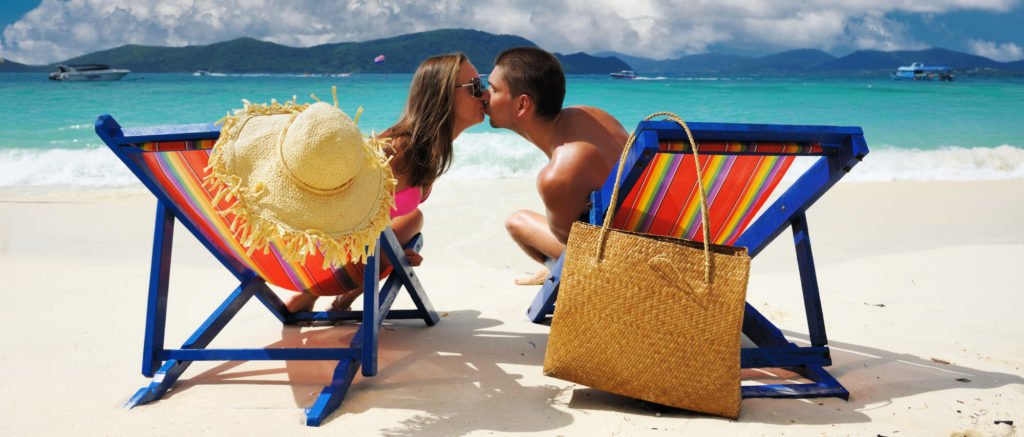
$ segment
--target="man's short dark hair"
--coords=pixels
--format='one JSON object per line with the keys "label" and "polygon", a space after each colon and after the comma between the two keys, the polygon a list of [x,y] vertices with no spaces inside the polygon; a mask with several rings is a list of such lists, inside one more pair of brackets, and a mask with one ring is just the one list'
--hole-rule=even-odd
{"label": "man's short dark hair", "polygon": [[505,50],[497,56],[493,65],[502,67],[504,71],[504,77],[511,93],[517,96],[523,94],[528,95],[535,104],[537,115],[546,119],[550,119],[556,116],[561,110],[566,90],[565,85],[565,78],[561,65],[556,57],[547,51],[534,47],[519,47]]}

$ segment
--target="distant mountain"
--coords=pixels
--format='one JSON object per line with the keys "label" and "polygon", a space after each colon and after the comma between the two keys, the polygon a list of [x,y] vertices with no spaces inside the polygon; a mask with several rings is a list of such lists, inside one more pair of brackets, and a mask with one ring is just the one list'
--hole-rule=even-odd
{"label": "distant mountain", "polygon": [[623,60],[633,67],[632,70],[645,74],[675,74],[698,73],[727,73],[737,71],[743,71],[749,69],[752,58],[737,55],[713,53],[690,55],[675,59],[665,60],[656,60],[626,55],[615,52],[600,52],[597,56],[614,56]]}
{"label": "distant mountain", "polygon": [[763,70],[788,71],[798,71],[810,68],[814,66],[834,61],[836,57],[823,51],[814,49],[800,49],[782,52],[757,58],[757,66]]}
{"label": "distant mountain", "polygon": [[[537,45],[520,36],[495,34],[467,29],[442,29],[362,42],[326,44],[305,48],[291,47],[250,38],[243,38],[202,46],[170,47],[127,45],[69,59],[61,63],[101,63],[138,72],[190,72],[201,69],[224,73],[412,73],[423,59],[431,55],[460,51],[467,54],[481,73],[490,72],[495,57],[506,48]],[[739,75],[792,75],[879,74],[913,62],[947,66],[966,74],[1024,74],[1024,61],[1002,63],[983,57],[940,48],[916,51],[886,51],[864,50],[839,57],[814,49],[792,50],[760,57],[717,53],[689,55],[667,60],[656,60],[613,52],[556,54],[567,74],[603,74],[631,69],[642,75],[688,74]],[[52,71],[55,66],[33,66],[7,61],[0,64],[0,72]],[[377,65],[372,59],[382,54],[386,56],[386,62]]]}
{"label": "distant mountain", "polygon": [[[537,45],[526,39],[511,35],[496,35],[475,30],[455,29],[442,29],[362,42],[326,44],[305,48],[291,47],[249,38],[243,38],[203,46],[163,47],[129,45],[76,57],[63,63],[103,63],[140,72],[189,72],[201,69],[225,73],[411,73],[428,56],[459,51],[466,53],[480,72],[487,73],[493,68],[493,59],[506,48]],[[565,62],[566,72],[572,74],[598,73],[602,74],[627,68],[620,60],[599,58],[581,53],[559,57]],[[373,58],[383,54],[387,58],[383,63],[375,64]]]}
{"label": "distant mountain", "polygon": [[860,74],[866,72],[876,74],[881,71],[892,71],[903,65],[909,65],[913,62],[921,62],[927,65],[941,65],[964,71],[991,70],[1009,72],[1024,71],[1024,61],[1002,63],[983,57],[940,48],[916,51],[897,51],[889,52],[870,50],[858,51],[842,57],[837,57],[819,50],[807,49],[793,50],[760,57],[720,54],[708,54],[690,55],[668,60],[655,60],[630,56],[614,52],[602,52],[597,55],[613,55],[629,63],[639,74],[747,74],[751,75],[772,74]]}
{"label": "distant mountain", "polygon": [[0,72],[27,72],[48,71],[47,67],[43,66],[34,66],[22,64],[6,59],[0,58],[1,62],[0,63]]}
{"label": "distant mountain", "polygon": [[894,70],[897,66],[908,65],[914,62],[920,62],[926,65],[940,65],[960,70],[983,68],[1000,69],[1010,69],[1007,64],[998,62],[984,57],[963,53],[941,48],[932,48],[927,50],[913,51],[899,51],[887,52],[868,50],[855,52],[828,62],[811,67],[810,70],[821,71],[836,71],[840,70],[853,71],[876,70]]}
{"label": "distant mountain", "polygon": [[627,63],[616,57],[602,57],[594,56],[581,52],[565,55],[555,53],[565,72],[571,74],[578,72],[584,72],[594,74],[602,74],[632,69]]}

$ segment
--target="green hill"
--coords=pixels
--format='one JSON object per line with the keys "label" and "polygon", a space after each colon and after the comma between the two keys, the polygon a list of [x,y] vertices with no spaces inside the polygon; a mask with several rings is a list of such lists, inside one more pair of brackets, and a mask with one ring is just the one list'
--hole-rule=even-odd
{"label": "green hill", "polygon": [[0,73],[36,72],[49,71],[49,68],[45,66],[32,66],[19,63],[6,59],[0,58]]}
{"label": "green hill", "polygon": [[[63,63],[101,63],[138,72],[190,72],[201,69],[224,73],[411,73],[428,56],[458,51],[465,53],[479,70],[485,73],[491,71],[493,59],[504,49],[523,46],[537,46],[533,42],[517,36],[492,34],[475,30],[455,29],[442,29],[362,42],[326,44],[307,48],[296,48],[249,38],[242,38],[203,46],[167,47],[128,45],[72,58]],[[559,58],[564,59],[567,73],[576,74],[597,73],[601,74],[628,68],[622,61],[597,58],[583,53]],[[375,65],[373,59],[383,53],[387,61]]]}

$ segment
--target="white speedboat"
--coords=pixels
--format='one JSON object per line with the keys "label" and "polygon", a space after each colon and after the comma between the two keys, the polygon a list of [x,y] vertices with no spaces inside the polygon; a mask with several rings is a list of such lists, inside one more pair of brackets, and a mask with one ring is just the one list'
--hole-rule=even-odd
{"label": "white speedboat", "polygon": [[922,63],[914,62],[909,66],[902,66],[898,67],[897,71],[891,74],[891,78],[895,80],[913,80],[917,81],[921,80],[930,81],[952,81],[956,79],[950,68],[945,66],[926,66]]}
{"label": "white speedboat", "polygon": [[131,71],[123,69],[111,69],[109,66],[101,64],[90,64],[68,65],[60,64],[58,69],[49,75],[49,79],[63,81],[113,81],[121,79]]}
{"label": "white speedboat", "polygon": [[610,76],[617,79],[635,79],[636,75],[634,71],[630,70],[624,70],[614,73],[609,73]]}

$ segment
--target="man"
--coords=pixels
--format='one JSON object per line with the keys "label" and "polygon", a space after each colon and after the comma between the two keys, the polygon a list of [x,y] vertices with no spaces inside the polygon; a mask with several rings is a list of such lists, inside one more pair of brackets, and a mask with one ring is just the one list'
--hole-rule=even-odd
{"label": "man", "polygon": [[[488,76],[489,93],[485,101],[491,127],[510,129],[532,143],[550,159],[537,176],[537,188],[547,210],[544,215],[528,210],[517,211],[507,219],[506,226],[511,236],[531,258],[541,263],[558,258],[564,250],[572,223],[588,211],[589,193],[600,188],[614,168],[629,135],[622,125],[605,111],[593,107],[581,106],[562,108],[565,91],[565,77],[557,58],[540,48],[525,47],[506,50],[496,58],[494,70]],[[546,268],[532,276],[515,280],[519,285],[540,284],[549,274]]]}

